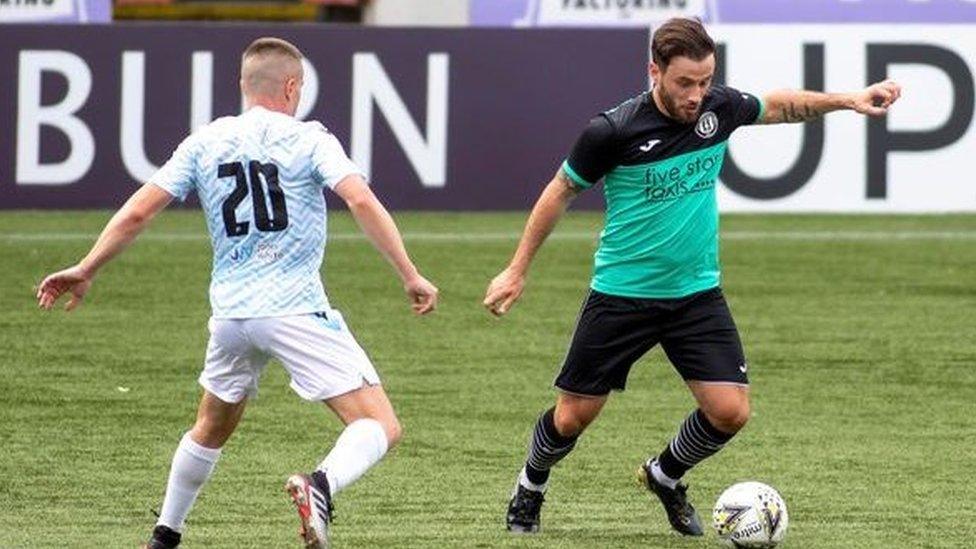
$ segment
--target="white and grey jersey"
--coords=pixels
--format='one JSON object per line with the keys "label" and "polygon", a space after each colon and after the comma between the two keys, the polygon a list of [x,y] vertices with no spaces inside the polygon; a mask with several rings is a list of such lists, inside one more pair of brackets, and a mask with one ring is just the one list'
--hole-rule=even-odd
{"label": "white and grey jersey", "polygon": [[337,139],[321,123],[299,121],[290,116],[255,106],[241,115],[220,118],[194,132],[181,143],[167,163],[149,181],[182,200],[195,190],[205,214],[213,248],[213,262],[210,296],[213,318],[250,318],[298,314],[327,310],[328,302],[319,274],[326,241],[326,207],[322,187],[332,188],[348,175],[362,173],[347,156]]}

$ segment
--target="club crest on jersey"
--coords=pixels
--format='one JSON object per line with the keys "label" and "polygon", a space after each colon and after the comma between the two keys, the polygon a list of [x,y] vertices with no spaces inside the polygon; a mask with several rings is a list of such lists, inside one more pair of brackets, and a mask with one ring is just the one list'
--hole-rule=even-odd
{"label": "club crest on jersey", "polygon": [[711,111],[707,111],[701,115],[696,125],[695,130],[696,134],[703,139],[708,139],[715,135],[718,129],[718,120],[716,115]]}

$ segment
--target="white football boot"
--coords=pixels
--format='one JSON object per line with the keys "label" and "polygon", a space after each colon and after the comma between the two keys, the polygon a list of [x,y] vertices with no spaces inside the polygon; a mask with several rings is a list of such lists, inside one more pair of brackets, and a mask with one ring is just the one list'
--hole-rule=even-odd
{"label": "white football boot", "polygon": [[299,474],[292,475],[286,482],[286,489],[297,509],[300,520],[300,535],[307,549],[326,549],[330,546],[329,541],[329,529],[333,516],[333,505],[331,499],[330,490],[325,473],[316,470],[311,475]]}

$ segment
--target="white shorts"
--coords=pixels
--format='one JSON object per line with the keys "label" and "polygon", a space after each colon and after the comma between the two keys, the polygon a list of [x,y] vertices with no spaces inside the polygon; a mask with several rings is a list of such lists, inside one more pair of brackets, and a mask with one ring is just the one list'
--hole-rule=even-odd
{"label": "white shorts", "polygon": [[211,334],[203,371],[199,378],[199,384],[223,401],[233,403],[257,394],[258,380],[269,359],[276,358],[283,364],[291,378],[290,387],[303,399],[317,401],[325,400],[358,389],[365,384],[376,385],[380,383],[378,375],[366,354],[355,339],[338,311],[331,309],[322,313],[246,319],[210,319],[208,326]]}

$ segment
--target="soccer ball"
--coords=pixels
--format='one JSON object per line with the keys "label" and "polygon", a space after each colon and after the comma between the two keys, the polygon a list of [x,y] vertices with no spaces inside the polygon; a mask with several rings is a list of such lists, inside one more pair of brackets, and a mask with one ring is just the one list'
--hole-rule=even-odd
{"label": "soccer ball", "polygon": [[751,481],[735,484],[724,491],[719,497],[713,509],[713,525],[724,546],[739,548],[773,548],[784,539],[788,526],[788,514],[784,500],[775,489],[763,483]]}

